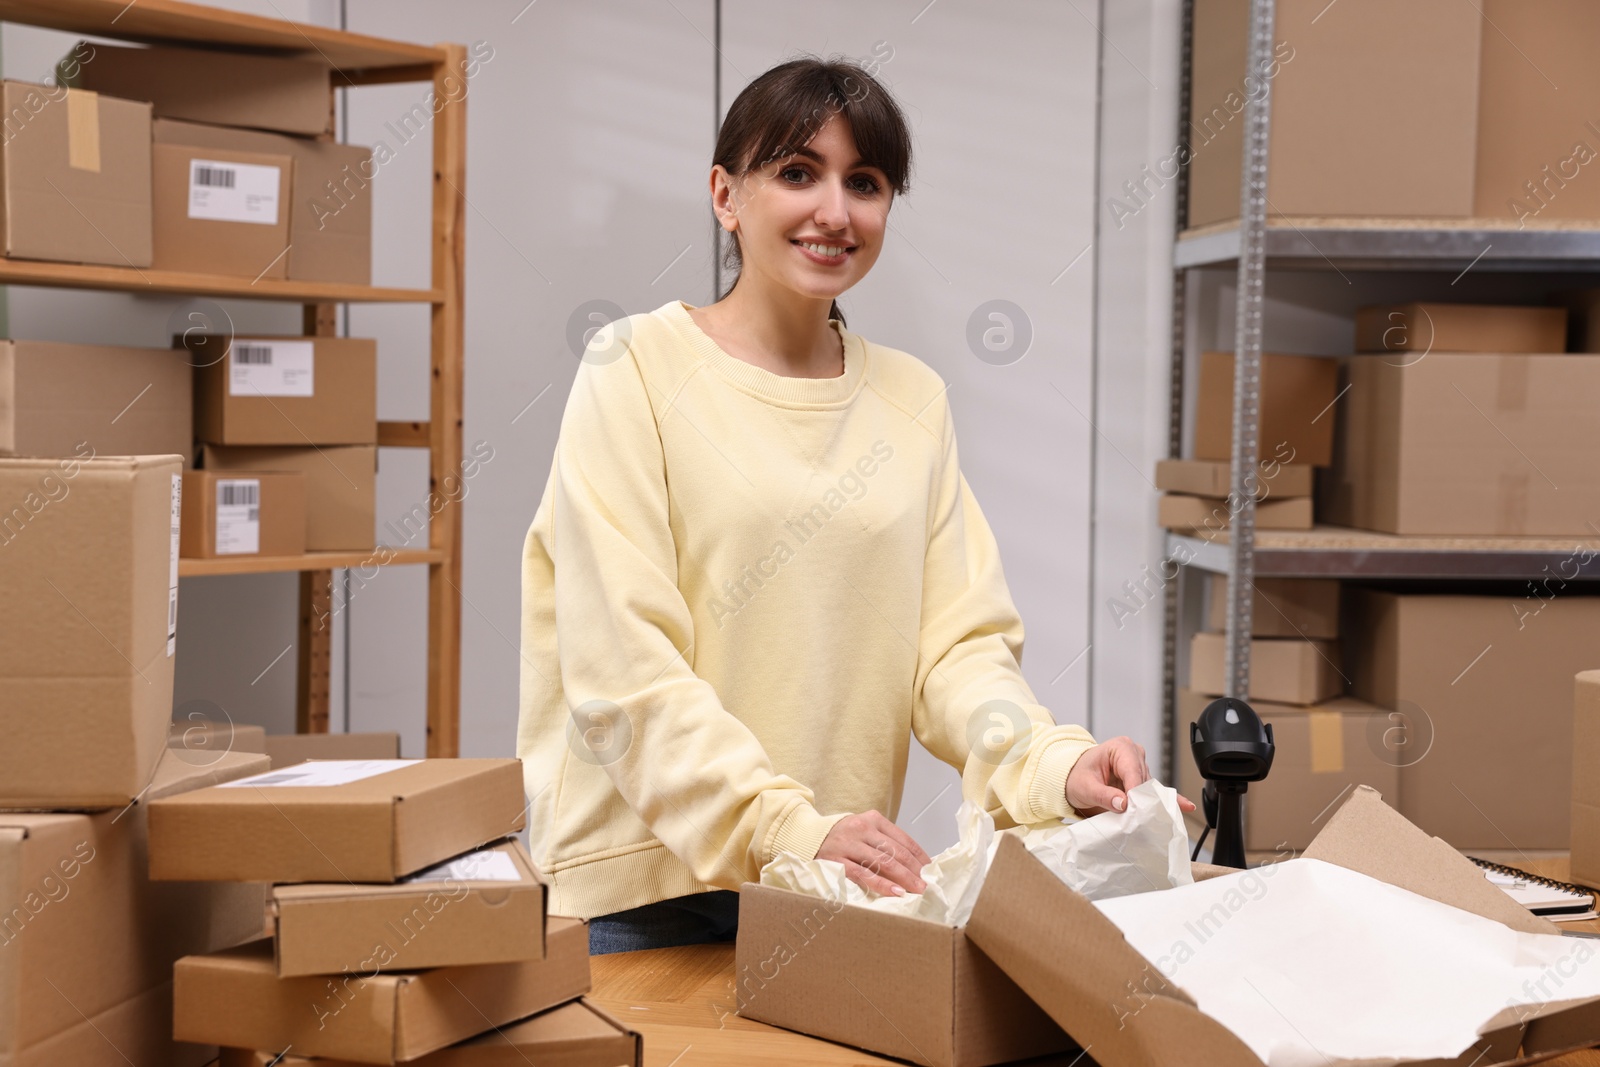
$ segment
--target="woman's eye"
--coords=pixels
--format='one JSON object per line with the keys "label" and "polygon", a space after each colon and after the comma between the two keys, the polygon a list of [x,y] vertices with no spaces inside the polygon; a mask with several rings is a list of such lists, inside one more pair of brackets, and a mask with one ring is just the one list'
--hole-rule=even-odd
{"label": "woman's eye", "polygon": [[876,180],[867,176],[863,176],[858,179],[859,187],[862,192],[870,195],[878,193],[880,186]]}
{"label": "woman's eye", "polygon": [[788,174],[799,174],[803,176],[807,173],[803,168],[797,167],[787,167],[779,172],[779,177],[789,182]]}

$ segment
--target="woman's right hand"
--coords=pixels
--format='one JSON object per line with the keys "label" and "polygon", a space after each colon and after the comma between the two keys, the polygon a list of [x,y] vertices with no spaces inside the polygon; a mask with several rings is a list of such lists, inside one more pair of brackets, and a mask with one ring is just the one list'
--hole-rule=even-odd
{"label": "woman's right hand", "polygon": [[864,888],[883,895],[903,895],[907,892],[920,893],[925,887],[919,871],[931,859],[910,835],[874,810],[848,816],[834,825],[817,853],[817,858],[831,860],[844,864],[848,878]]}

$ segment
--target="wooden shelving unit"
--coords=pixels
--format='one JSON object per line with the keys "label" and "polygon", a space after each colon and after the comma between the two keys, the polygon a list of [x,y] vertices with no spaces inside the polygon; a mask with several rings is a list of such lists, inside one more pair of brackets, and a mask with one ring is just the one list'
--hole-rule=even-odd
{"label": "wooden shelving unit", "polygon": [[166,0],[0,0],[0,21],[143,43],[217,47],[322,60],[334,67],[333,88],[406,82],[432,82],[434,95],[430,286],[420,289],[244,278],[122,267],[93,266],[0,259],[0,284],[267,300],[302,304],[307,334],[333,334],[337,303],[423,303],[431,308],[429,421],[379,423],[379,445],[429,450],[429,489],[441,506],[431,511],[428,548],[310,553],[302,556],[180,561],[180,576],[277,572],[300,573],[300,603],[298,728],[303,732],[327,732],[332,634],[325,624],[334,568],[415,565],[428,566],[427,756],[452,757],[459,752],[461,509],[441,491],[445,476],[458,473],[463,451],[463,286],[465,187],[465,100],[458,87],[466,50],[459,44],[420,45]]}

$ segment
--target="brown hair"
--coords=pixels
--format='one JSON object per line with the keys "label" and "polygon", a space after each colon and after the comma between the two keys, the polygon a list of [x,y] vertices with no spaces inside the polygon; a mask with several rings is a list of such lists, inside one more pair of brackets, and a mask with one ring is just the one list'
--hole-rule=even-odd
{"label": "brown hair", "polygon": [[[788,156],[808,143],[833,114],[842,114],[849,120],[862,161],[882,170],[895,195],[908,192],[912,141],[903,113],[885,88],[860,64],[840,57],[824,61],[816,56],[805,56],[777,65],[756,78],[736,97],[720,127],[712,162],[736,177]],[[738,270],[743,265],[737,233],[724,258],[724,266]],[[844,324],[844,317],[835,300],[829,314]]]}

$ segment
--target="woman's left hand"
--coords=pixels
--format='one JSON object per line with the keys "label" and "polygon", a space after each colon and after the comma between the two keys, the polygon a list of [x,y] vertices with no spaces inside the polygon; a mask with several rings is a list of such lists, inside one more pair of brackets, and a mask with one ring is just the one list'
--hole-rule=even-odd
{"label": "woman's left hand", "polygon": [[[1143,747],[1127,736],[1119,736],[1096,745],[1083,753],[1070,771],[1065,785],[1066,799],[1073,808],[1085,817],[1102,813],[1108,810],[1124,811],[1127,803],[1126,792],[1150,778]],[[1177,800],[1181,812],[1195,811],[1195,804],[1180,795]]]}

